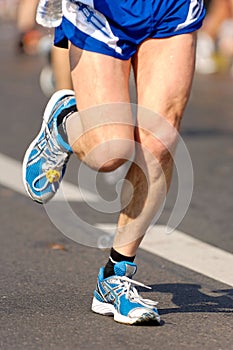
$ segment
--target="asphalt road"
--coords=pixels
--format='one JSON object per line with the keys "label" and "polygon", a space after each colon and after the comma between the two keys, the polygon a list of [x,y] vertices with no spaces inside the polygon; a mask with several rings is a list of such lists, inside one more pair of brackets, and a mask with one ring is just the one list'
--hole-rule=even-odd
{"label": "asphalt road", "polygon": [[[159,301],[162,323],[161,327],[145,326],[131,327],[115,323],[112,318],[95,315],[90,310],[90,306],[99,266],[105,263],[108,254],[96,248],[89,248],[71,241],[53,226],[43,207],[33,203],[25,196],[7,187],[0,186],[0,235],[1,239],[0,252],[0,348],[4,350],[63,349],[154,349],[195,349],[228,350],[232,349],[232,324],[233,296],[232,287],[219,282],[141,250],[138,254],[137,261],[139,268],[137,279],[152,287],[150,293],[143,291],[143,295]],[[202,241],[228,252],[233,253],[232,195],[233,149],[232,78],[224,75],[210,77],[196,76],[191,99],[185,114],[181,133],[191,155],[195,177],[193,197],[188,212],[179,227],[180,230]],[[0,101],[1,109],[0,152],[16,160],[21,161],[26,148],[32,137],[39,128],[41,112],[47,100],[42,94],[39,87],[38,76],[45,59],[39,57],[29,57],[17,56],[14,51],[14,29],[10,24],[0,23]],[[159,223],[165,224],[175,198],[176,179],[173,186]],[[66,180],[76,183],[76,164],[73,160],[66,176]],[[83,207],[83,216],[91,216],[91,220],[101,220],[88,213],[87,208]],[[52,249],[53,242],[61,246],[58,250]],[[79,207],[83,203],[71,203],[74,209]],[[232,266],[225,267],[232,275]],[[109,216],[107,222],[116,219]]]}

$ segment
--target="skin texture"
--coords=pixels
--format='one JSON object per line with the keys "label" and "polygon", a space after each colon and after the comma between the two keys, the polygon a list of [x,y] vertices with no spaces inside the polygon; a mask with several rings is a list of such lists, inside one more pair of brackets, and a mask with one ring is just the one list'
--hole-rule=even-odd
{"label": "skin texture", "polygon": [[68,50],[67,49],[59,48],[55,46],[53,46],[51,53],[52,65],[53,69],[56,88],[56,90],[67,89],[72,89],[72,83],[70,73],[70,67]]}

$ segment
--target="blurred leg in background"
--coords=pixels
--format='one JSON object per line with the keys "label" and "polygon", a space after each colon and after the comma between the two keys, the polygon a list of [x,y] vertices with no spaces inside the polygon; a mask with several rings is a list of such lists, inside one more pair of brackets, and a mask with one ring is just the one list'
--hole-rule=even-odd
{"label": "blurred leg in background", "polygon": [[71,75],[70,73],[69,52],[67,49],[64,49],[53,46],[51,52],[51,61],[53,69],[54,78],[55,84],[55,88],[56,90],[67,89],[72,89]]}
{"label": "blurred leg in background", "polygon": [[[226,70],[226,60],[218,60],[221,55],[223,59],[226,55],[226,50],[224,49],[226,45],[225,41],[232,37],[233,40],[233,24],[232,19],[233,11],[232,13],[233,4],[233,0],[212,0],[210,1],[206,1],[206,5],[208,10],[207,15],[204,21],[203,26],[198,35],[197,51],[196,72],[204,74],[210,74],[215,73],[222,69],[222,65]],[[218,53],[220,56],[218,57]],[[231,45],[232,47],[232,40]]]}
{"label": "blurred leg in background", "polygon": [[37,46],[38,42],[42,36],[41,30],[39,30],[36,24],[35,18],[37,5],[39,0],[19,0],[17,11],[16,20],[16,24],[18,32],[18,36],[16,46],[18,53],[25,53],[31,55],[37,53]]}

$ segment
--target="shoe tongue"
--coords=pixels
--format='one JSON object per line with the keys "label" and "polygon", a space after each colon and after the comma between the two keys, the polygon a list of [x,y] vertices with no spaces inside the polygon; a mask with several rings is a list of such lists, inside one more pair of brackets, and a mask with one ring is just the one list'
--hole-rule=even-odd
{"label": "shoe tongue", "polygon": [[131,262],[121,261],[123,262],[116,263],[114,266],[114,271],[117,276],[124,276],[131,277],[136,273],[137,269],[137,265]]}

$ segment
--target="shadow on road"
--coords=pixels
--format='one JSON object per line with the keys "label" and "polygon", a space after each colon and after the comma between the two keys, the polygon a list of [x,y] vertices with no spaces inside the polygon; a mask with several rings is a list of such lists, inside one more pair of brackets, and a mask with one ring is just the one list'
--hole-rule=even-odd
{"label": "shadow on road", "polygon": [[[170,308],[159,309],[161,315],[173,313],[198,312],[209,313],[215,312],[218,313],[233,313],[233,289],[228,289],[211,291],[210,295],[206,294],[201,290],[203,286],[196,284],[181,284],[167,284],[151,285],[152,292],[158,292],[163,293],[172,294],[172,302],[178,307]],[[213,295],[216,293],[216,296]]]}

